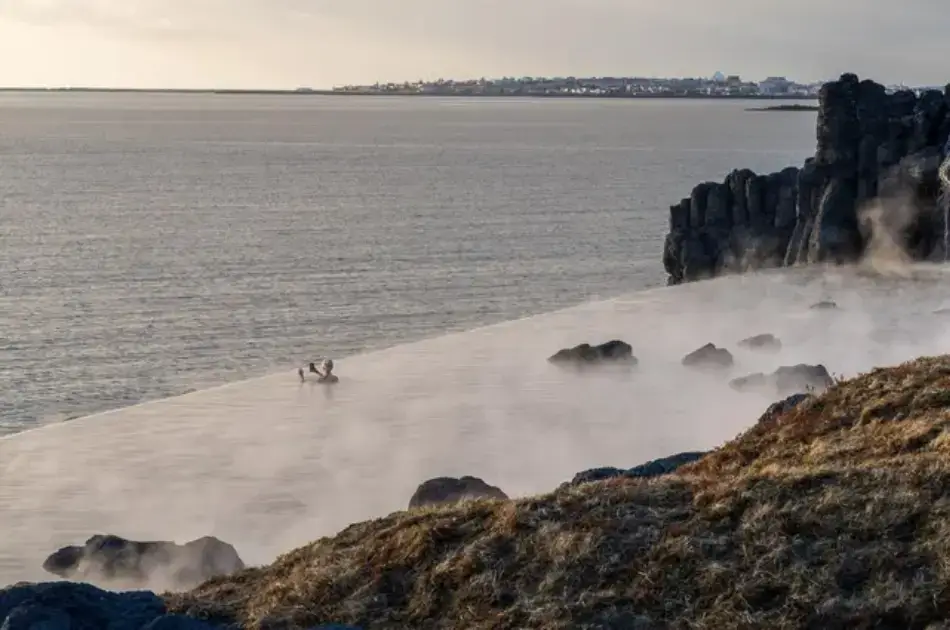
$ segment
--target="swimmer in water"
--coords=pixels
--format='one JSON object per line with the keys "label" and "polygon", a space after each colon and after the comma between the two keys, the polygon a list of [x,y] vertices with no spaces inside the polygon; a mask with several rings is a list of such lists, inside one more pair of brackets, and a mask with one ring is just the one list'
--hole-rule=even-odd
{"label": "swimmer in water", "polygon": [[[318,375],[317,382],[323,382],[334,383],[338,381],[338,377],[332,374],[333,367],[333,363],[332,359],[324,359],[321,364],[322,371],[316,367],[315,363],[311,362],[309,365],[309,372],[314,373]],[[306,380],[303,368],[298,368],[298,374],[302,383]]]}

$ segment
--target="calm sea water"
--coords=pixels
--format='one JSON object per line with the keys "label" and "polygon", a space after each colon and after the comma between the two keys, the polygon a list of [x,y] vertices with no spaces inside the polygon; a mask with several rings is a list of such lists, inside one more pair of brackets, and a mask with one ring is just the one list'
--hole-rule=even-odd
{"label": "calm sea water", "polygon": [[814,114],[748,112],[744,102],[295,97],[182,95],[0,95],[0,432],[9,432],[288,368],[322,355],[338,357],[663,284],[660,256],[669,206],[702,179],[720,179],[735,166],[769,171],[800,162],[814,149]]}

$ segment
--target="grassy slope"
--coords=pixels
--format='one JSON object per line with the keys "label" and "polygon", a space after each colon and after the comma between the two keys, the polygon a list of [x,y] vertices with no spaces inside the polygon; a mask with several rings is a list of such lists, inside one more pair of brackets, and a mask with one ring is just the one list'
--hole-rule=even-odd
{"label": "grassy slope", "polygon": [[272,565],[211,581],[188,594],[167,596],[173,609],[239,620],[245,627],[304,628],[317,622],[348,622],[371,628],[721,628],[740,627],[799,628],[926,627],[950,612],[950,355],[876,370],[843,383],[785,415],[764,421],[710,455],[662,479],[597,482],[517,501],[478,501],[447,508],[401,512],[352,527],[279,557]]}

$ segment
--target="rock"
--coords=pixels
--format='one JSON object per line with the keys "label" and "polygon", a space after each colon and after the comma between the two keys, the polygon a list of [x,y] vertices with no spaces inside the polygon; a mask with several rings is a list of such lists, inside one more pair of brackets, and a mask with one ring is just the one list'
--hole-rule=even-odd
{"label": "rock", "polygon": [[792,366],[782,366],[770,375],[756,373],[734,379],[730,383],[730,387],[741,392],[758,392],[788,396],[792,394],[813,393],[820,393],[835,383],[824,365],[797,364]]}
{"label": "rock", "polygon": [[813,396],[806,394],[798,393],[789,396],[784,399],[769,406],[764,414],[758,419],[757,424],[772,422],[780,416],[799,406],[805,401],[813,398]]}
{"label": "rock", "polygon": [[586,343],[570,348],[560,350],[549,358],[549,362],[562,364],[569,363],[580,366],[586,366],[594,364],[611,363],[633,366],[638,365],[638,359],[633,355],[631,346],[624,341],[612,340],[596,346],[592,346]]}
{"label": "rock", "polygon": [[3,630],[138,630],[166,613],[164,601],[153,593],[145,591],[119,592],[105,591],[88,584],[65,582],[36,583],[22,583],[0,590],[0,618]]}
{"label": "rock", "polygon": [[[799,168],[791,166],[774,173],[757,174],[747,169],[730,171],[721,182],[707,181],[695,185],[688,198],[670,207],[670,229],[663,247],[663,263],[670,285],[699,280],[731,272],[820,262],[842,264],[861,259],[876,230],[891,233],[913,260],[942,260],[943,217],[935,208],[940,190],[935,174],[950,133],[950,94],[936,90],[924,90],[919,97],[911,90],[899,90],[889,95],[884,85],[846,73],[821,87],[816,122],[816,152]],[[895,197],[900,203],[889,204],[880,221],[871,223],[864,214],[870,200]],[[911,225],[903,225],[906,207],[913,209]]]}
{"label": "rock", "polygon": [[734,362],[732,354],[727,350],[723,348],[717,348],[713,343],[709,343],[686,355],[682,360],[682,365],[690,367],[710,368],[722,368],[731,367]]}
{"label": "rock", "polygon": [[431,479],[419,485],[409,502],[409,508],[458,502],[463,500],[485,498],[507,500],[508,496],[499,488],[488,484],[480,478],[469,476],[464,476],[460,478],[440,477]]}
{"label": "rock", "polygon": [[628,469],[621,469],[610,467],[590,469],[576,474],[573,479],[562,486],[571,486],[608,479],[620,477],[631,478],[652,478],[671,473],[682,466],[697,460],[704,456],[707,452],[685,452],[674,455],[650,461],[644,464]]}
{"label": "rock", "polygon": [[833,310],[838,308],[837,304],[834,301],[824,300],[811,305],[810,309],[815,310]]}
{"label": "rock", "polygon": [[132,541],[113,535],[94,535],[82,546],[66,546],[51,554],[43,563],[44,570],[62,578],[100,583],[119,582],[129,585],[145,585],[156,579],[168,581],[177,588],[190,588],[216,576],[228,575],[244,569],[244,564],[234,547],[214,537],[203,537],[182,545],[166,541]]}
{"label": "rock", "polygon": [[782,345],[780,340],[770,333],[765,333],[746,338],[738,342],[739,347],[756,350],[770,351],[775,352],[781,349]]}

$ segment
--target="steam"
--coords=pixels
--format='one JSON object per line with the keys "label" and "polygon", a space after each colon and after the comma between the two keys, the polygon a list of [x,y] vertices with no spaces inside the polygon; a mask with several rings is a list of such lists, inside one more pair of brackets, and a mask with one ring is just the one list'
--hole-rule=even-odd
{"label": "steam", "polygon": [[[247,564],[268,563],[277,555],[361,521],[404,509],[417,484],[436,475],[477,475],[515,497],[550,491],[579,471],[595,466],[631,466],[680,451],[711,449],[748,428],[773,400],[761,394],[733,392],[728,379],[797,363],[823,363],[833,374],[850,376],[875,366],[950,351],[950,333],[934,310],[945,305],[950,288],[940,267],[909,266],[905,280],[882,275],[872,269],[796,270],[745,275],[642,293],[336,361],[339,385],[301,384],[295,370],[0,438],[0,518],[7,528],[0,546],[0,582],[52,579],[40,569],[45,556],[61,546],[80,543],[94,533],[114,533],[131,539],[187,541],[210,534],[234,545]],[[634,375],[610,371],[583,375],[548,364],[546,358],[560,348],[616,338],[630,342],[641,363]],[[728,348],[736,357],[736,367],[722,374],[691,371],[680,364],[682,356],[708,342]],[[738,340],[765,331],[780,337],[784,348],[776,355],[740,350]],[[833,311],[811,311],[810,304],[832,298],[840,307]]]}

